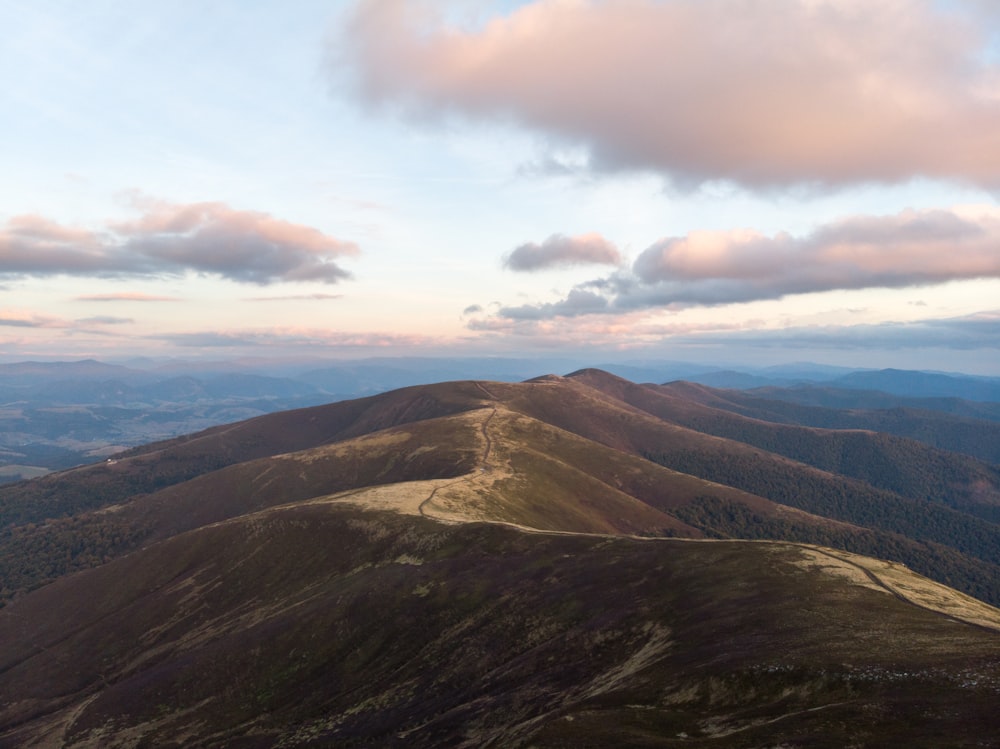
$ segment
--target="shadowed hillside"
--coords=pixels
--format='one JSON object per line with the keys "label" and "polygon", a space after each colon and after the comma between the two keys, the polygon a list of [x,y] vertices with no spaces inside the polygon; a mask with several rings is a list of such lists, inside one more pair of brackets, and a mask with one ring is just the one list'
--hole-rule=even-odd
{"label": "shadowed hillside", "polygon": [[[854,427],[835,429],[777,423],[762,409],[754,416],[732,412],[741,395],[724,393],[688,383],[677,383],[659,388],[633,384],[603,373],[586,371],[572,376],[664,420],[706,433],[754,446],[830,472],[864,481],[872,486],[907,496],[946,504],[994,521],[1000,518],[1000,469],[977,460],[947,451],[930,448],[921,442]],[[980,431],[978,441],[989,441],[993,430]]]}
{"label": "shadowed hillside", "polygon": [[[990,734],[1000,677],[1000,634],[905,602],[867,580],[859,569],[806,548],[776,544],[700,544],[528,533],[493,525],[448,525],[331,502],[290,506],[248,515],[152,546],[140,553],[46,587],[6,608],[0,617],[0,640],[9,643],[2,656],[0,745],[13,746],[44,736],[53,744],[119,746],[138,741],[158,745],[181,736],[186,745],[566,746],[667,745],[682,733],[696,747],[730,736],[752,743],[822,737],[814,746],[841,746],[854,739],[880,746],[939,746],[948,737],[966,742]],[[54,607],[73,619],[48,617]]]}
{"label": "shadowed hillside", "polygon": [[[250,510],[376,484],[455,477],[468,472],[486,428],[448,417],[495,414],[496,456],[504,455],[503,471],[489,474],[490,483],[474,497],[462,497],[462,515],[478,507],[476,517],[554,529],[801,540],[902,561],[920,572],[993,603],[1000,602],[1000,527],[989,521],[997,513],[998,483],[996,469],[975,460],[870,432],[809,429],[765,422],[713,409],[655,386],[638,385],[594,369],[564,377],[544,377],[522,383],[455,382],[408,388],[368,398],[265,416],[129,451],[111,461],[4,488],[0,493],[0,561],[6,595],[108,560],[148,542]],[[716,436],[718,432],[739,433],[744,439]],[[116,511],[86,514],[114,504]],[[303,452],[303,458],[273,460]]]}
{"label": "shadowed hillside", "polygon": [[884,394],[845,390],[837,391],[822,387],[766,388],[751,391],[719,390],[686,382],[673,382],[662,386],[661,391],[714,408],[767,422],[839,430],[868,430],[909,438],[941,449],[965,454],[989,463],[1000,464],[1000,424],[996,423],[1000,410],[1000,404],[963,402],[957,399],[905,399]]}
{"label": "shadowed hillside", "polygon": [[[969,458],[871,432],[823,430],[765,421],[706,404],[711,392],[685,398],[684,388],[638,385],[595,370],[519,383],[459,382],[409,388],[363,399],[274,414],[129,451],[104,462],[0,489],[0,573],[7,601],[0,618],[0,746],[311,746],[758,746],[936,746],[974,742],[997,728],[991,707],[1000,691],[1000,612],[928,577],[991,602],[1000,602],[1000,527],[981,516],[998,495],[994,469]],[[933,459],[952,483],[929,481],[925,461]]]}

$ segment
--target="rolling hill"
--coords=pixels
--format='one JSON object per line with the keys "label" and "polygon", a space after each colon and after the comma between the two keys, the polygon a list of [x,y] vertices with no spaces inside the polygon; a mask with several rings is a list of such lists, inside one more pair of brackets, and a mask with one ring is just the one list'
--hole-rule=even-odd
{"label": "rolling hill", "polygon": [[1000,478],[994,465],[906,438],[860,429],[829,429],[772,419],[728,393],[688,384],[639,385],[595,369],[515,383],[468,381],[439,383],[265,416],[134,449],[103,462],[0,488],[0,581],[0,746],[849,746],[990,746],[1000,727],[993,710],[1000,688],[1000,602]]}
{"label": "rolling hill", "polygon": [[666,383],[663,388],[686,400],[693,400],[706,406],[773,423],[836,429],[875,431],[916,440],[944,450],[966,454],[986,462],[996,464],[1000,461],[1000,403],[974,403],[957,399],[905,398],[867,391],[840,390],[816,386],[801,386],[794,388],[764,388],[747,391],[714,389],[685,382]]}

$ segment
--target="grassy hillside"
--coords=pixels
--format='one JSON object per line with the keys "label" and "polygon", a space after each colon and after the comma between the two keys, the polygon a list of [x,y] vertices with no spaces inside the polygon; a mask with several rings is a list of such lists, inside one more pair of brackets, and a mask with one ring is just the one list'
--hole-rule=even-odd
{"label": "grassy hillside", "polygon": [[664,746],[775,745],[917,747],[973,744],[995,729],[993,708],[1000,685],[1000,639],[992,623],[971,624],[900,600],[853,562],[792,544],[710,543],[533,533],[484,523],[448,525],[397,513],[371,512],[334,502],[277,507],[183,534],[123,559],[49,585],[0,611],[0,745],[21,746],[36,740],[64,746],[198,745],[203,746]]}
{"label": "grassy hillside", "polygon": [[[716,409],[727,411],[761,421],[836,430],[867,430],[908,438],[940,449],[967,455],[992,464],[1000,464],[1000,424],[996,423],[1000,404],[934,400],[905,399],[873,393],[874,399],[859,391],[837,391],[843,396],[834,400],[829,388],[768,388],[751,391],[720,390],[685,382],[673,382],[660,387],[661,392]],[[837,403],[835,407],[815,404],[826,402]],[[811,405],[800,401],[812,401]]]}
{"label": "grassy hillside", "polygon": [[[740,415],[678,392],[591,371],[518,383],[445,383],[258,418],[133,450],[107,462],[0,489],[0,578],[6,603],[0,612],[0,747],[283,746],[529,747],[646,746],[928,747],[978,745],[1000,728],[993,711],[1000,692],[1000,611],[951,588],[1000,603],[1000,526],[976,514],[995,497],[995,478],[981,464],[942,452],[933,471],[951,470],[942,484],[927,479],[929,449],[875,434],[807,429]],[[970,481],[981,482],[977,504],[967,492]],[[892,479],[892,489],[877,484],[874,473]]]}
{"label": "grassy hillside", "polygon": [[970,459],[875,433],[815,429],[768,423],[705,405],[701,400],[666,388],[639,385],[590,369],[567,378],[545,377],[522,383],[457,382],[410,388],[373,397],[266,416],[123,453],[111,461],[0,489],[0,595],[7,598],[76,570],[92,567],[172,535],[267,507],[380,485],[457,479],[455,487],[434,486],[427,513],[505,522],[547,530],[700,537],[776,538],[815,542],[904,562],[916,570],[993,603],[1000,603],[1000,526],[992,522],[999,493],[995,469]]}
{"label": "grassy hillside", "polygon": [[766,421],[764,412],[752,417],[730,410],[738,395],[719,394],[701,386],[684,384],[662,387],[636,385],[604,373],[585,371],[572,377],[670,423],[766,450],[841,476],[858,479],[877,489],[883,489],[905,496],[944,504],[995,522],[1000,519],[1000,469],[966,456],[932,448],[918,441],[860,429],[821,429]]}

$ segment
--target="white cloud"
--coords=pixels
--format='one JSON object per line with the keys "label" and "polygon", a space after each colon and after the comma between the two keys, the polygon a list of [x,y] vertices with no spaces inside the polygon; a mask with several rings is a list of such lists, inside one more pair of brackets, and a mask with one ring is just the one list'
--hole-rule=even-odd
{"label": "white cloud", "polygon": [[344,34],[336,40],[338,72],[352,70],[354,93],[369,106],[395,108],[421,120],[454,114],[475,120],[507,120],[587,150],[591,166],[599,170],[653,170],[683,183],[725,178],[749,186],[899,182],[920,174],[1000,187],[1000,70],[986,52],[997,20],[961,4],[948,11],[930,0],[757,0],[751,3],[728,0],[535,0],[472,31],[451,25],[432,12],[432,4],[409,0],[359,0]]}
{"label": "white cloud", "polygon": [[504,259],[504,267],[516,271],[531,271],[591,264],[604,265],[618,265],[622,260],[621,254],[615,245],[597,233],[589,233],[571,237],[559,234],[550,235],[543,243],[528,243],[520,245]]}
{"label": "white cloud", "polygon": [[787,295],[842,290],[925,286],[960,280],[1000,277],[1000,209],[990,206],[965,206],[946,210],[906,211],[890,216],[854,216],[823,225],[801,238],[784,233],[766,235],[750,229],[727,231],[701,231],[657,241],[637,257],[631,269],[578,285],[560,302],[501,308],[499,315],[514,319],[539,319],[655,308],[675,309],[783,298]]}
{"label": "white cloud", "polygon": [[314,228],[290,223],[261,212],[235,210],[222,203],[175,204],[145,200],[142,214],[134,221],[109,223],[98,230],[64,226],[40,216],[28,215],[13,217],[0,230],[0,275],[12,277],[67,275],[84,276],[175,276],[190,272],[227,278],[234,281],[264,285],[282,281],[314,281],[334,283],[351,277],[335,260],[360,253],[355,244],[331,237]]}

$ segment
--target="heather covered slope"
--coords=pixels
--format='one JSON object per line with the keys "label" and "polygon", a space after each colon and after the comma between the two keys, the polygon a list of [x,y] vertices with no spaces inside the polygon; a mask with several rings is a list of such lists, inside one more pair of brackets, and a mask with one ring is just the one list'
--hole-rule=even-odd
{"label": "heather covered slope", "polygon": [[[771,424],[710,408],[695,400],[591,370],[568,377],[545,377],[522,383],[457,382],[409,388],[373,397],[266,416],[131,451],[107,462],[0,489],[0,569],[5,597],[196,527],[272,506],[378,485],[453,480],[452,486],[435,486],[425,511],[466,519],[498,520],[542,529],[698,537],[770,538],[817,543],[903,562],[921,573],[994,603],[1000,602],[1000,527],[990,521],[998,493],[994,469],[967,458],[870,433],[814,430]],[[815,453],[839,464],[817,466],[785,456],[792,451]],[[854,465],[844,445],[855,445],[864,465]]]}
{"label": "heather covered slope", "polygon": [[[1000,619],[943,588],[928,587],[953,604],[950,615],[907,602],[857,565],[813,548],[787,544],[635,539],[597,535],[530,533],[496,524],[452,524],[330,500],[271,508],[176,536],[132,555],[44,587],[0,610],[0,746],[537,746],[847,746],[973,746],[996,733],[994,707],[1000,686]],[[920,583],[911,573],[895,570],[904,583]]]}
{"label": "heather covered slope", "polygon": [[[132,451],[107,462],[1,490],[0,569],[8,598],[0,623],[0,746],[721,746],[909,746],[972,745],[998,731],[992,708],[1000,691],[1000,611],[910,571],[925,572],[988,600],[999,600],[996,525],[938,502],[904,496],[681,423],[705,406],[692,401],[671,416],[656,389],[591,372],[519,383],[446,383],[256,419]],[[941,519],[964,523],[964,548],[920,537],[940,530]],[[831,546],[893,560],[888,563],[827,548]],[[912,536],[885,526],[913,522]]]}
{"label": "heather covered slope", "polygon": [[847,390],[834,390],[817,386],[792,388],[763,388],[747,391],[718,389],[681,381],[661,385],[660,392],[717,409],[768,422],[829,429],[866,430],[912,439],[943,450],[965,454],[991,464],[1000,464],[1000,404],[963,401],[956,399],[907,399],[886,394]]}
{"label": "heather covered slope", "polygon": [[[828,520],[796,512],[750,494],[674,472],[497,406],[411,423],[304,450],[233,464],[151,493],[140,493],[123,502],[70,517],[9,528],[0,542],[0,559],[7,595],[183,532],[269,507],[335,495],[366,502],[374,495],[365,488],[378,488],[381,496],[404,494],[419,499],[423,514],[447,518],[501,521],[549,530],[703,537],[704,533],[676,517],[677,508],[709,499],[739,503],[774,519],[791,518],[820,530],[838,526]],[[79,475],[103,485],[106,473],[130,475],[132,457],[115,464],[98,466]]]}
{"label": "heather covered slope", "polygon": [[[766,418],[767,412],[761,411],[755,416],[733,412],[740,393],[728,394],[688,383],[676,383],[660,387],[633,384],[602,372],[590,370],[570,376],[668,422],[763,449],[838,475],[859,479],[875,487],[918,499],[925,499],[959,508],[989,520],[1000,519],[1000,469],[965,455],[933,448],[919,441],[859,428],[820,428],[778,422]],[[980,435],[985,439],[992,435],[987,432]]]}

